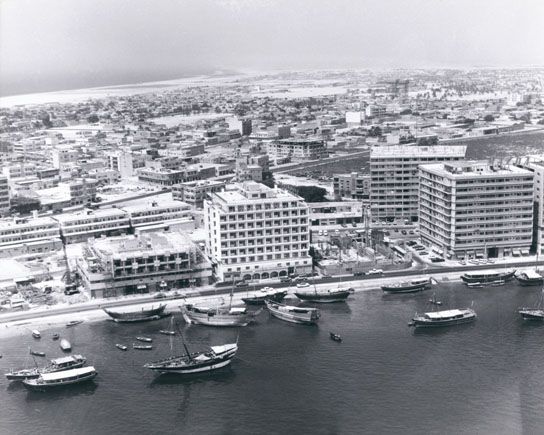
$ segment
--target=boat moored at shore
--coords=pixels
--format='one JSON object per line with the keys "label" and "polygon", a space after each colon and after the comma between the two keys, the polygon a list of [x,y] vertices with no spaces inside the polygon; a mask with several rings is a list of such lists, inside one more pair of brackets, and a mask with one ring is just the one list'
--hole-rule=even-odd
{"label": "boat moored at shore", "polygon": [[317,290],[316,288],[312,289],[307,288],[305,289],[301,289],[297,288],[295,292],[295,296],[303,301],[321,303],[343,302],[353,293],[353,289],[344,289],[340,288],[336,289],[329,289]]}
{"label": "boat moored at shore", "polygon": [[510,281],[514,277],[516,270],[506,271],[474,272],[470,272],[464,273],[461,277],[462,281],[466,284],[474,284],[487,285],[493,283]]}
{"label": "boat moored at shore", "polygon": [[111,317],[115,322],[122,323],[141,322],[145,321],[158,320],[171,314],[164,312],[167,304],[162,304],[157,307],[152,307],[149,309],[144,309],[133,311],[114,311],[106,309],[102,310]]}
{"label": "boat moored at shore", "polygon": [[209,326],[234,327],[245,326],[252,322],[255,316],[259,314],[260,310],[253,312],[249,312],[245,307],[220,307],[214,308],[202,307],[198,307],[192,304],[186,304],[179,307],[184,319],[187,324],[197,324]]}
{"label": "boat moored at shore", "polygon": [[40,374],[57,372],[81,367],[86,363],[86,359],[81,355],[73,355],[50,360],[50,364],[42,368],[37,368],[17,370],[12,370],[5,375],[8,380],[19,380],[37,378]]}
{"label": "boat moored at shore", "polygon": [[430,279],[424,279],[420,280],[416,280],[405,282],[401,282],[389,285],[385,285],[381,287],[382,291],[389,293],[409,293],[418,292],[429,288],[431,284]]}
{"label": "boat moored at shore", "polygon": [[540,295],[536,305],[533,307],[523,307],[518,309],[518,312],[524,320],[529,320],[544,321],[544,288],[540,293]]}
{"label": "boat moored at shore", "polygon": [[265,301],[266,305],[271,314],[278,319],[293,323],[312,325],[316,324],[320,317],[320,311],[316,308],[311,308],[290,306],[280,303],[269,301]]}
{"label": "boat moored at shore", "polygon": [[518,282],[521,286],[533,286],[540,285],[540,286],[544,284],[544,277],[537,272],[533,270],[529,270],[527,271],[522,271],[516,274],[515,277]]}
{"label": "boat moored at shore", "polygon": [[276,289],[269,287],[265,287],[265,288],[255,291],[250,294],[241,300],[248,305],[264,305],[266,299],[271,300],[277,302],[281,302],[287,294],[287,290]]}

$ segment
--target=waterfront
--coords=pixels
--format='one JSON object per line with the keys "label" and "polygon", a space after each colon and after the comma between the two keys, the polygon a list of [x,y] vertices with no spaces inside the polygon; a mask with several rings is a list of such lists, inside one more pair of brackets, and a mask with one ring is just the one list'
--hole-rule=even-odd
{"label": "waterfront", "polygon": [[[431,291],[410,295],[384,295],[379,291],[359,292],[348,303],[322,306],[322,316],[318,328],[287,324],[262,313],[257,324],[239,329],[217,329],[195,326],[181,326],[193,350],[234,340],[239,330],[240,350],[231,368],[209,375],[186,379],[173,377],[158,378],[141,365],[169,354],[169,338],[158,333],[158,329],[167,328],[169,320],[122,326],[108,321],[42,330],[42,341],[34,341],[26,330],[17,336],[4,338],[0,344],[0,372],[24,363],[29,346],[46,351],[48,359],[60,355],[58,344],[49,338],[56,331],[70,340],[75,354],[82,353],[100,374],[95,383],[49,393],[29,393],[20,385],[0,379],[0,433],[50,434],[55,433],[197,433],[212,434],[235,433],[494,433],[537,433],[544,422],[544,376],[539,363],[544,357],[542,344],[543,325],[524,323],[515,312],[518,306],[531,306],[538,298],[539,287],[523,288],[514,283],[503,287],[469,289],[459,283],[441,283]],[[465,307],[473,303],[479,317],[474,324],[429,331],[416,331],[406,325],[416,311],[423,311],[433,291],[449,307]],[[119,351],[114,343],[131,344],[137,334],[154,337],[153,352]],[[329,330],[341,334],[345,341],[340,344],[328,339]]]}

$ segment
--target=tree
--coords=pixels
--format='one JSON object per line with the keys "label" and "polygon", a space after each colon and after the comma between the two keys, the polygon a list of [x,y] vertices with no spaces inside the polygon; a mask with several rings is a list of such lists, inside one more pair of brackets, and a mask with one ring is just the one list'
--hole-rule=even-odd
{"label": "tree", "polygon": [[493,115],[489,114],[484,117],[484,121],[489,122],[493,122],[495,119]]}
{"label": "tree", "polygon": [[93,114],[87,117],[87,122],[92,124],[95,123],[99,122],[99,117],[95,114]]}
{"label": "tree", "polygon": [[322,202],[326,201],[325,197],[327,193],[326,189],[314,186],[299,186],[297,189],[297,193],[307,202]]}

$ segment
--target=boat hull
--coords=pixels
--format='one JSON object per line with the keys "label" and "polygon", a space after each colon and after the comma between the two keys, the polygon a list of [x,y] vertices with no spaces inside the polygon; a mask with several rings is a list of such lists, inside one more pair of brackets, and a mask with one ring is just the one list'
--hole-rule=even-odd
{"label": "boat hull", "polygon": [[248,305],[265,305],[265,300],[271,300],[275,302],[280,302],[284,299],[287,294],[287,290],[273,294],[269,295],[242,298],[243,302]]}
{"label": "boat hull", "polygon": [[351,292],[347,290],[343,291],[337,291],[324,293],[316,292],[295,292],[295,296],[300,299],[304,301],[318,303],[327,303],[342,302],[346,301],[349,296]]}
{"label": "boat hull", "polygon": [[529,279],[516,276],[517,277],[515,277],[518,283],[522,286],[541,286],[544,282],[544,278],[533,278]]}
{"label": "boat hull", "polygon": [[395,286],[381,286],[383,292],[390,293],[413,293],[425,290],[430,287],[429,281],[424,283],[410,284]]}
{"label": "boat hull", "polygon": [[211,313],[212,312],[207,313],[197,312],[190,310],[182,306],[180,308],[184,319],[187,324],[196,324],[208,326],[223,327],[236,327],[247,326],[253,319],[253,314],[246,313],[244,314]]}
{"label": "boat hull", "polygon": [[412,319],[413,326],[418,327],[428,328],[437,327],[442,327],[453,326],[461,324],[470,323],[476,320],[476,315],[472,315],[458,319],[436,320],[432,321],[426,320],[419,320],[416,318]]}
{"label": "boat hull", "polygon": [[524,320],[544,321],[544,312],[543,310],[533,309],[522,309],[518,311],[521,316]]}
{"label": "boat hull", "polygon": [[37,379],[33,379],[25,381],[23,381],[24,386],[30,390],[43,391],[51,389],[57,389],[76,384],[85,383],[93,380],[97,375],[96,371],[85,377],[73,380],[69,380],[57,383],[50,383],[46,384],[42,383],[37,383]]}
{"label": "boat hull", "polygon": [[319,318],[319,313],[317,310],[313,311],[307,310],[309,311],[305,313],[301,312],[299,313],[287,310],[287,308],[297,308],[293,307],[278,306],[278,304],[267,302],[267,307],[271,314],[273,316],[281,320],[286,321],[291,323],[307,325],[315,325]]}
{"label": "boat hull", "polygon": [[502,281],[506,282],[514,278],[516,270],[509,272],[505,273],[503,272],[487,274],[465,274],[460,277],[464,283],[477,283],[484,284],[494,282]]}
{"label": "boat hull", "polygon": [[190,366],[186,366],[158,367],[148,366],[148,368],[160,374],[171,374],[184,375],[200,373],[216,370],[225,367],[230,364],[235,355],[236,354],[232,354],[227,356],[223,358],[217,358],[210,362],[207,362]]}
{"label": "boat hull", "polygon": [[169,313],[163,313],[166,307],[166,303],[157,308],[153,308],[148,310],[144,310],[132,312],[117,312],[105,309],[102,310],[111,317],[115,322],[120,323],[128,323],[149,321],[156,320],[166,317],[170,315]]}

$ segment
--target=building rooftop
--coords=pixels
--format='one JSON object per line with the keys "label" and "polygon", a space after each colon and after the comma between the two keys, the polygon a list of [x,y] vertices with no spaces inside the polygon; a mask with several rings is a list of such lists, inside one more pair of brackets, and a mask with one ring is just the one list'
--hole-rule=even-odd
{"label": "building rooftop", "polygon": [[72,213],[68,214],[55,216],[55,220],[61,223],[69,222],[78,220],[83,219],[87,219],[98,218],[96,219],[111,217],[125,217],[127,213],[123,210],[115,208],[106,208],[104,209],[95,210],[85,209],[76,213]]}
{"label": "building rooftop", "polygon": [[443,156],[448,157],[464,157],[466,152],[466,145],[446,145],[433,145],[429,146],[407,145],[379,145],[371,147],[371,158],[382,157],[388,157],[399,158],[410,157],[414,158],[425,157]]}
{"label": "building rooftop", "polygon": [[146,211],[153,209],[160,210],[160,209],[173,208],[179,207],[185,209],[191,209],[190,205],[182,201],[172,200],[157,202],[153,201],[149,202],[142,201],[141,203],[123,206],[119,207],[120,209],[130,213]]}
{"label": "building rooftop", "polygon": [[511,165],[503,164],[501,163],[493,164],[487,161],[457,161],[459,162],[437,163],[420,165],[422,168],[433,173],[451,178],[462,178],[480,176],[493,176],[500,175],[504,176],[523,175],[530,175],[534,174],[530,170]]}

